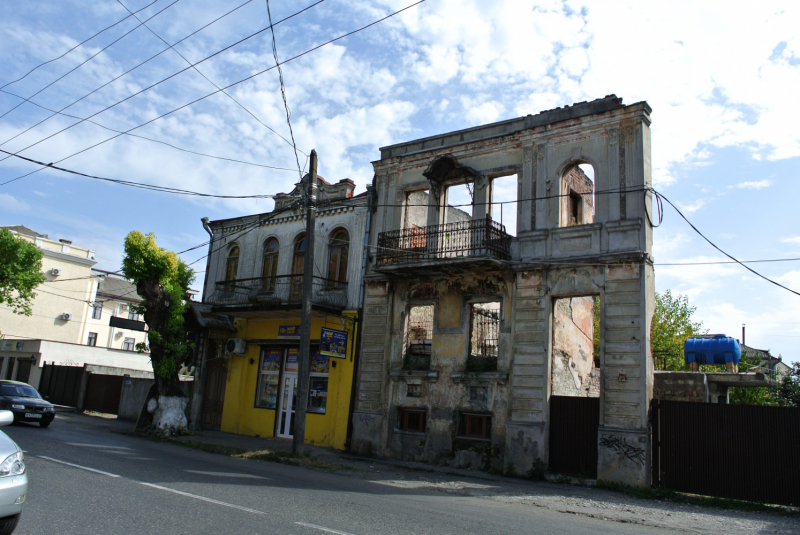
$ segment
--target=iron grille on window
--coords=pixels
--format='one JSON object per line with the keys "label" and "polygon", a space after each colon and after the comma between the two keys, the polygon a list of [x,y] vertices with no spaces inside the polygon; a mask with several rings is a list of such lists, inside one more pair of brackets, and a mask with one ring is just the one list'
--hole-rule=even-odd
{"label": "iron grille on window", "polygon": [[429,370],[432,350],[432,343],[434,320],[434,309],[433,305],[410,307],[409,312],[405,345],[404,368],[412,370]]}
{"label": "iron grille on window", "polygon": [[480,303],[472,305],[471,346],[470,355],[480,357],[498,357],[498,345],[500,322],[500,303],[496,302],[490,303]]}

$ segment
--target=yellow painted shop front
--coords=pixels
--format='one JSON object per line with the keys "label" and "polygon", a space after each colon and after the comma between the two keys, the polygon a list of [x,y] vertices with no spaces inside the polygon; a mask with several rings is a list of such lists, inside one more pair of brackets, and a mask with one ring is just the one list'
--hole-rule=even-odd
{"label": "yellow painted shop front", "polygon": [[[228,360],[227,380],[221,428],[225,432],[264,437],[291,438],[293,433],[293,417],[296,398],[300,319],[295,315],[277,319],[239,319],[235,322],[239,330],[236,336],[248,341],[247,355],[231,355]],[[306,419],[305,443],[344,450],[347,433],[355,354],[355,312],[345,311],[341,316],[320,316],[312,321],[311,354],[308,409]],[[347,333],[345,358],[330,357],[320,353],[320,338],[323,328]]]}

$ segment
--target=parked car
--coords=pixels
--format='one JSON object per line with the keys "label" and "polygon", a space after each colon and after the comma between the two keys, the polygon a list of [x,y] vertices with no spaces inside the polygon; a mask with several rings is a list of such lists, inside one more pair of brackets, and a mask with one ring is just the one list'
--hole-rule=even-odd
{"label": "parked car", "polygon": [[0,410],[8,410],[13,412],[13,422],[38,422],[41,427],[48,427],[55,417],[54,407],[50,402],[43,399],[35,388],[26,383],[14,381],[2,380],[0,384]]}
{"label": "parked car", "polygon": [[[25,501],[28,490],[28,480],[23,453],[14,441],[0,430],[0,474],[0,535],[10,535],[18,524],[22,509],[22,505]],[[14,422],[14,414],[10,411],[0,410],[0,426],[8,425]]]}

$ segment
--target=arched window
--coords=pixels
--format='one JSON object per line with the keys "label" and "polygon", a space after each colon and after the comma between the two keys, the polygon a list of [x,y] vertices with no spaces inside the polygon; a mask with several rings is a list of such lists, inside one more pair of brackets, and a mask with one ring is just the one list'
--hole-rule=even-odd
{"label": "arched window", "polygon": [[332,234],[329,243],[329,250],[328,273],[327,277],[330,281],[347,282],[347,273],[349,250],[349,236],[346,230],[342,229],[337,229]]}
{"label": "arched window", "polygon": [[226,268],[226,281],[234,281],[237,277],[239,260],[240,250],[238,246],[234,245],[230,250],[228,256]]}
{"label": "arched window", "polygon": [[594,168],[589,164],[581,163],[571,167],[563,174],[561,184],[561,205],[559,226],[564,227],[594,223]]}
{"label": "arched window", "polygon": [[263,252],[263,266],[262,275],[265,279],[263,286],[266,291],[274,291],[276,282],[277,271],[279,250],[279,243],[277,239],[273,238],[268,240],[265,244]]}
{"label": "arched window", "polygon": [[[292,275],[302,275],[304,271],[304,266],[306,246],[306,236],[304,232],[296,238],[293,249]],[[295,276],[291,278],[291,287],[290,300],[293,302],[299,302],[302,297],[302,277]]]}

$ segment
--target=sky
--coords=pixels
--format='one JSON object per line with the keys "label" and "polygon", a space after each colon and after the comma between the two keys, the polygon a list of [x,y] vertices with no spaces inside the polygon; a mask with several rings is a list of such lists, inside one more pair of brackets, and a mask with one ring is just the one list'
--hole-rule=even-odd
{"label": "sky", "polygon": [[[110,24],[121,23],[0,91],[0,148],[49,164],[70,157],[57,165],[89,174],[222,195],[260,195],[291,191],[312,148],[319,153],[319,174],[330,181],[352,178],[361,192],[371,180],[381,146],[521,116],[615,93],[628,104],[646,100],[652,108],[652,163],[655,188],[682,210],[688,219],[716,245],[740,260],[783,260],[750,264],[758,273],[800,292],[800,261],[800,236],[800,184],[795,171],[800,162],[800,110],[795,89],[800,86],[800,3],[788,1],[761,1],[732,9],[730,2],[685,2],[428,0],[382,22],[282,65],[292,130],[288,126],[276,68],[272,42],[265,0],[43,0],[36,2],[0,1],[0,86],[19,79],[42,62],[54,59]],[[0,224],[20,224],[97,251],[99,269],[119,269],[124,238],[132,229],[155,233],[161,246],[180,252],[207,240],[199,218],[219,219],[272,210],[269,199],[212,199],[171,195],[83,178],[47,169],[0,187]],[[747,323],[747,344],[783,356],[786,362],[800,361],[800,297],[732,264],[670,265],[727,260],[689,227],[672,208],[664,206],[663,223],[654,233],[656,290],[686,295],[707,330],[740,338],[742,323]],[[415,0],[327,0],[274,27],[278,56],[282,62],[412,4]],[[0,184],[42,167],[12,157],[0,161]],[[275,23],[314,3],[274,0],[269,5]],[[123,132],[246,78],[250,78],[129,133],[83,151]],[[191,68],[187,67],[258,31],[262,32]],[[26,131],[52,114],[93,92],[62,112],[97,123],[57,115]],[[190,263],[206,254],[202,248],[181,255]],[[235,11],[171,48],[177,42],[237,7]],[[154,59],[113,82],[107,83],[158,53]],[[144,27],[129,14],[123,4],[147,21]],[[204,260],[194,263],[202,282]]]}

